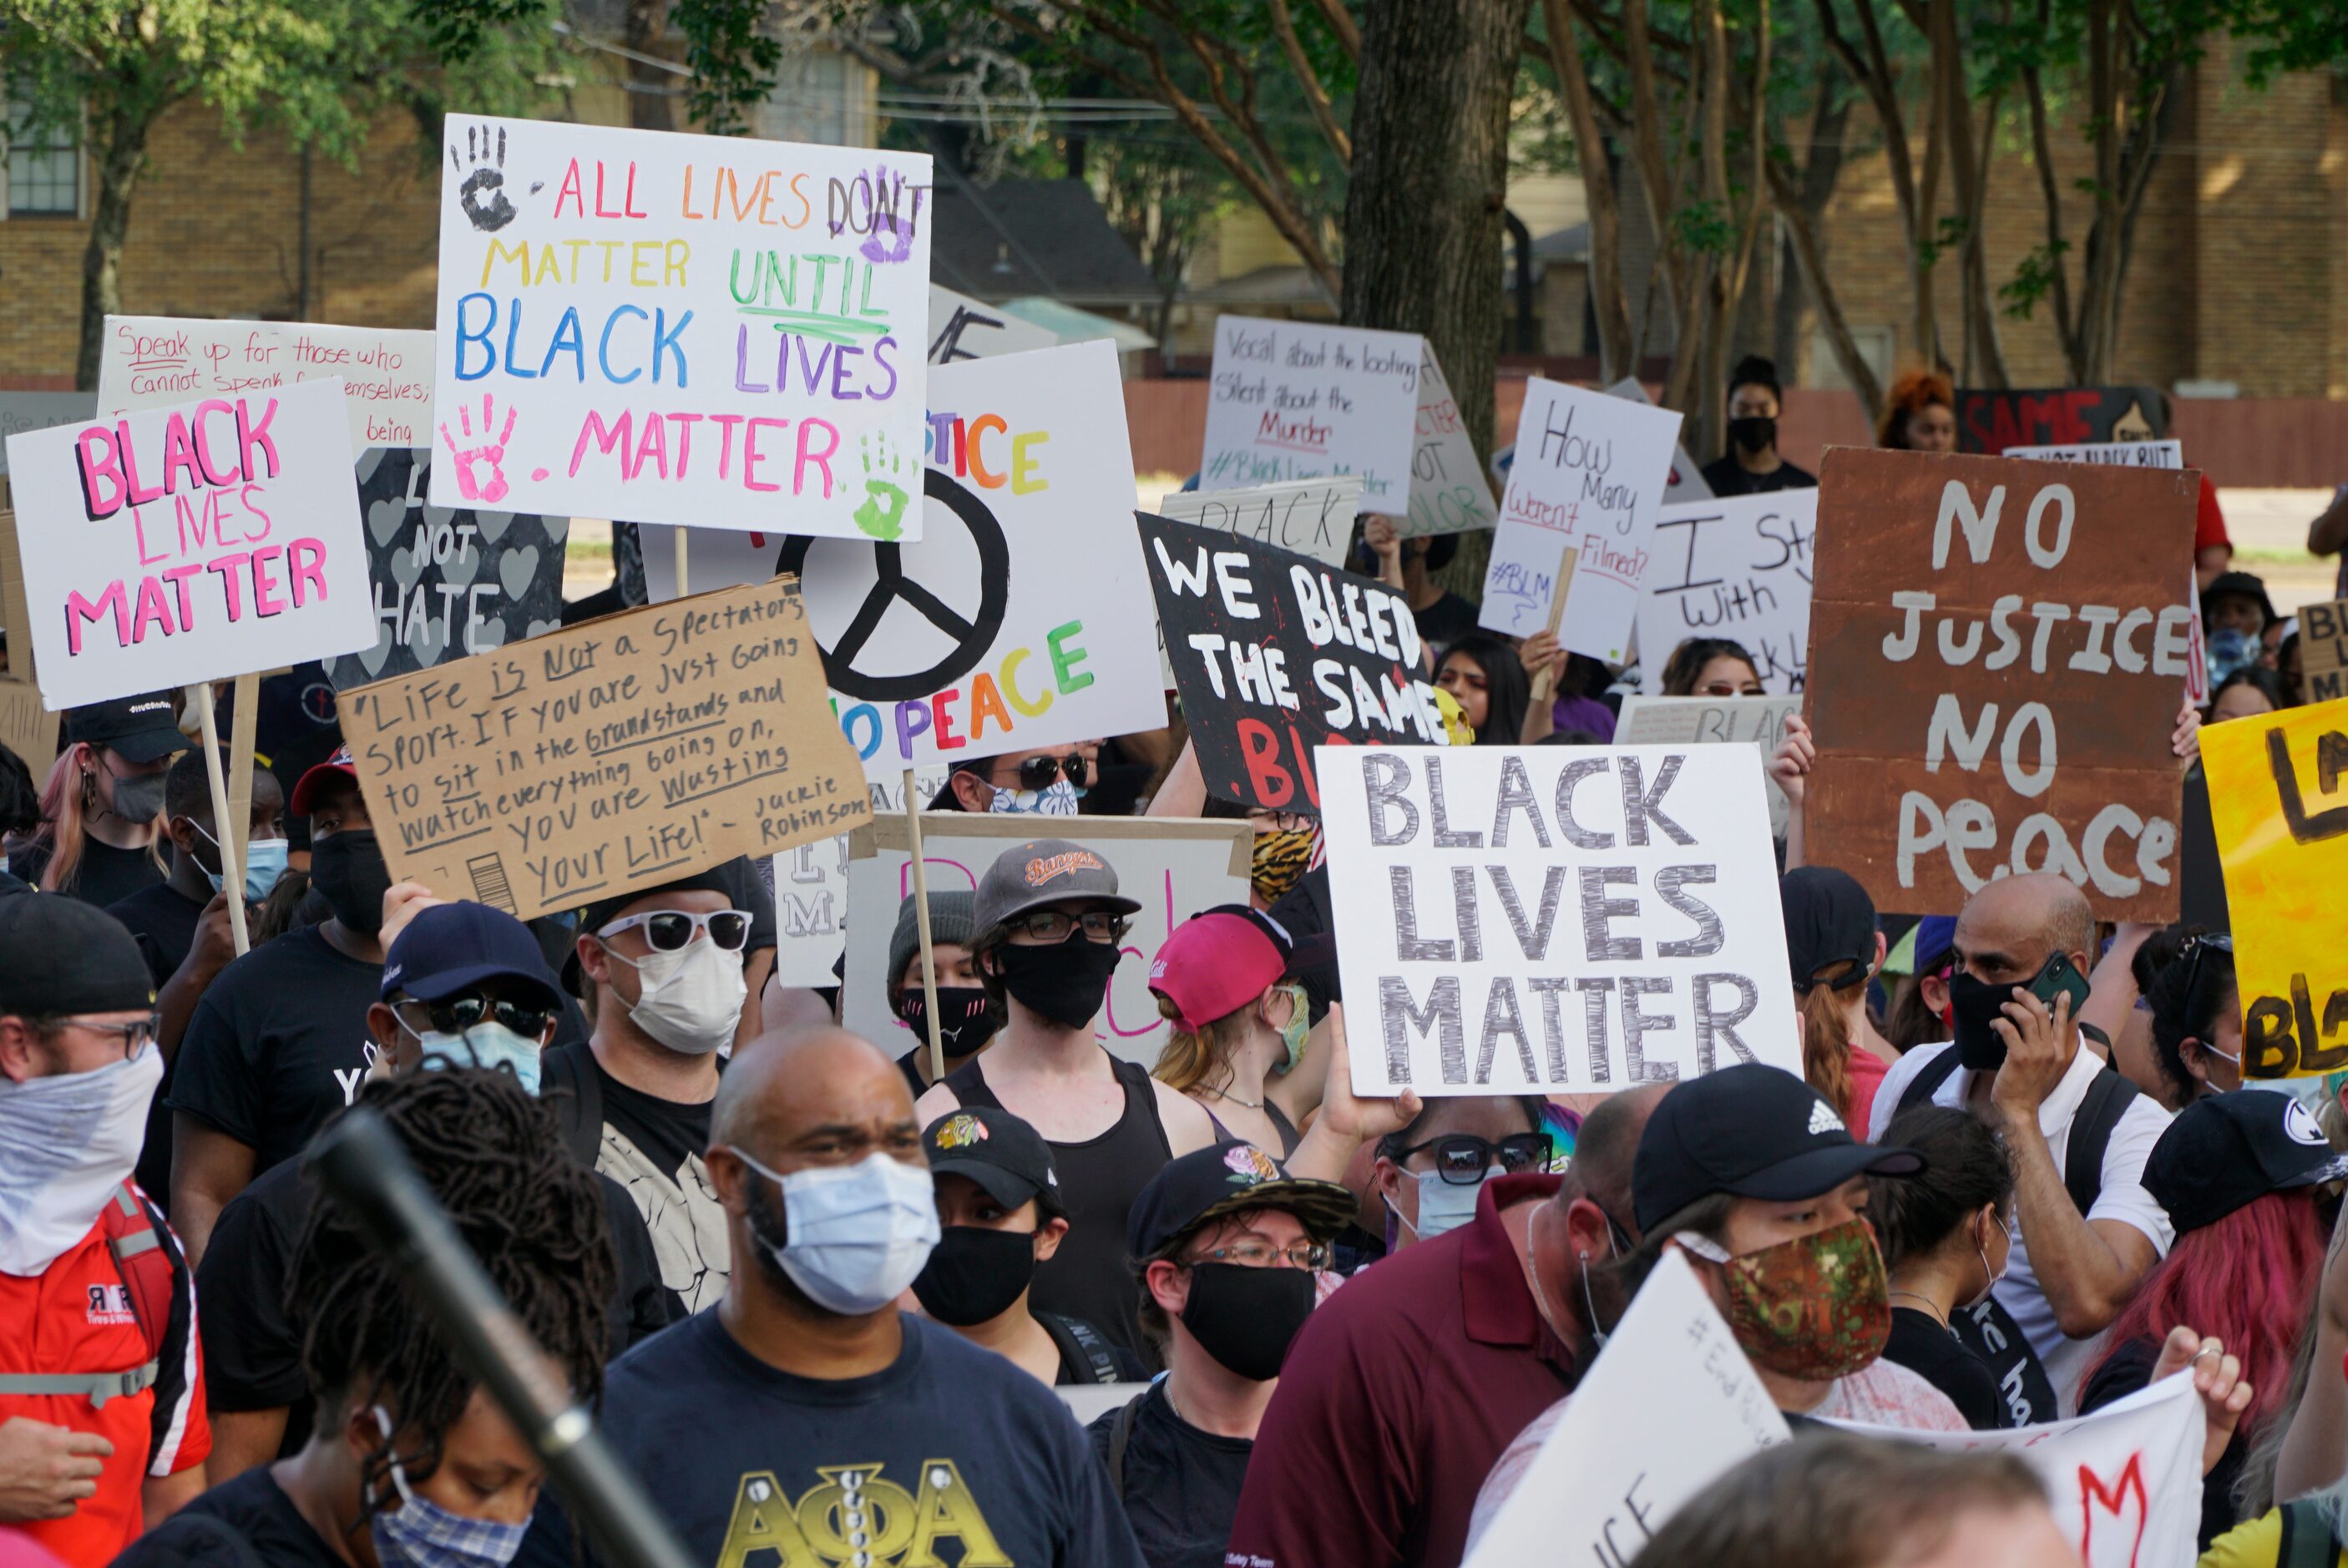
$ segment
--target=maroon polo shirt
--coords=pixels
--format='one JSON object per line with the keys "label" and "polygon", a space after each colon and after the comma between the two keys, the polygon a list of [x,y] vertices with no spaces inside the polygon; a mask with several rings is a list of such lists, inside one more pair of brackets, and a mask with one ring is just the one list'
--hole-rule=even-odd
{"label": "maroon polo shirt", "polygon": [[1227,1568],[1451,1568],[1461,1561],[1477,1493],[1500,1452],[1535,1418],[1574,1387],[1574,1359],[1540,1316],[1498,1212],[1523,1199],[1554,1194],[1562,1177],[1526,1173],[1487,1182],[1470,1224],[1400,1252],[1353,1277],[1313,1314],[1289,1353],[1251,1452],[1225,1561]]}

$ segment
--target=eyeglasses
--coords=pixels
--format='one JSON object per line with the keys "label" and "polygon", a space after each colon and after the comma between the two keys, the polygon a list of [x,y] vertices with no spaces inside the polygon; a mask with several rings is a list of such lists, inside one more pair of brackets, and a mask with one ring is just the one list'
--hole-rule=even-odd
{"label": "eyeglasses", "polygon": [[726,952],[740,952],[746,946],[752,917],[745,912],[730,909],[702,914],[678,911],[656,911],[627,916],[606,924],[594,934],[605,940],[631,929],[643,929],[650,947],[656,952],[680,952],[699,934],[705,934],[715,945]]}
{"label": "eyeglasses", "polygon": [[1004,923],[1008,931],[1025,933],[1038,942],[1049,944],[1066,941],[1080,926],[1086,940],[1103,944],[1119,941],[1130,928],[1130,920],[1105,912],[1096,911],[1076,915],[1055,910],[1044,910],[1015,916]]}
{"label": "eyeglasses", "polygon": [[1324,1244],[1301,1240],[1282,1247],[1262,1241],[1241,1241],[1204,1253],[1190,1260],[1192,1265],[1201,1262],[1218,1262],[1254,1268],[1269,1268],[1283,1262],[1290,1267],[1319,1273],[1329,1265],[1330,1249]]}
{"label": "eyeglasses", "polygon": [[1256,808],[1247,813],[1251,823],[1265,823],[1277,831],[1308,831],[1316,825],[1316,820],[1312,814],[1301,811]]}
{"label": "eyeglasses", "polygon": [[494,999],[478,993],[467,993],[432,1002],[407,997],[401,1005],[421,1008],[435,1031],[460,1036],[484,1022],[493,1022],[525,1038],[539,1039],[559,1016],[560,1008],[530,1006],[508,999]]}
{"label": "eyeglasses", "polygon": [[1508,1174],[1548,1170],[1552,1145],[1550,1133],[1531,1132],[1506,1137],[1497,1143],[1471,1134],[1447,1134],[1401,1149],[1394,1156],[1396,1165],[1423,1150],[1435,1150],[1436,1169],[1446,1184],[1469,1185],[1480,1182],[1496,1158]]}
{"label": "eyeglasses", "polygon": [[1062,758],[1041,756],[1024,758],[1017,764],[1016,774],[1019,789],[1039,792],[1048,788],[1063,774],[1073,788],[1083,789],[1087,785],[1090,766],[1082,753],[1071,753]]}
{"label": "eyeglasses", "polygon": [[2226,933],[2209,933],[2188,940],[2192,951],[2191,965],[2188,972],[2184,993],[2188,1009],[2199,985],[2204,958],[2212,950],[2224,954],[2230,965],[2232,961],[2234,947],[2230,934]]}
{"label": "eyeglasses", "polygon": [[149,1014],[147,1017],[128,1022],[105,1022],[77,1016],[63,1016],[55,1021],[58,1026],[70,1025],[95,1033],[119,1036],[124,1042],[126,1060],[137,1058],[157,1037],[160,1028],[160,1014]]}

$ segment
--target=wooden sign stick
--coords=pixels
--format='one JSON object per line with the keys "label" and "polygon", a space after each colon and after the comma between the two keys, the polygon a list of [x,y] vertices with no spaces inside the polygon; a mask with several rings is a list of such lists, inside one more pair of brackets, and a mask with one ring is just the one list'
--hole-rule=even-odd
{"label": "wooden sign stick", "polygon": [[[931,1081],[935,1084],[945,1078],[941,1021],[938,1011],[935,962],[928,904],[922,830],[913,769],[906,768],[902,776],[912,874],[929,1048]],[[679,529],[680,551],[683,531]]]}
{"label": "wooden sign stick", "polygon": [[[1570,542],[1563,551],[1554,585],[1546,630],[1553,638],[1558,632],[1570,593],[1578,559],[1574,547]],[[1546,666],[1533,676],[1529,696],[1535,703],[1550,700],[1554,684],[1551,667]]]}
{"label": "wooden sign stick", "polygon": [[229,820],[221,825],[221,841],[225,884],[242,894],[249,842],[260,673],[254,672],[237,676],[232,689],[232,712],[228,767]]}
{"label": "wooden sign stick", "polygon": [[[210,682],[199,682],[187,687],[189,698],[197,706],[210,789],[216,824],[222,834],[230,832],[231,810],[219,749],[215,707]],[[223,886],[231,894],[228,903],[235,953],[241,956],[250,949],[242,883],[229,884],[223,871]]]}
{"label": "wooden sign stick", "polygon": [[675,529],[675,569],[676,583],[676,597],[682,598],[687,595],[687,529],[680,523]]}

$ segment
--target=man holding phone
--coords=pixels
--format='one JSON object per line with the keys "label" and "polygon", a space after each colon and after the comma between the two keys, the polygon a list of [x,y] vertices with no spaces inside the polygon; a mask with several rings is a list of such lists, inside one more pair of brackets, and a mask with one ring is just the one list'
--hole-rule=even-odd
{"label": "man holding phone", "polygon": [[[2015,1169],[2017,1234],[2007,1270],[1975,1325],[1993,1352],[2005,1323],[2025,1337],[2065,1417],[2075,1412],[2078,1377],[2100,1336],[2175,1239],[2168,1215],[2142,1185],[2144,1165],[2169,1117],[2083,1044],[2075,1016],[2085,995],[2096,927],[2087,903],[2074,883],[2054,873],[2013,875],[1988,884],[1969,901],[1958,919],[1954,947],[1958,966],[1951,989],[1955,1040],[1910,1050],[1888,1073],[1875,1099],[1869,1136],[1877,1141],[1900,1110],[1926,1102],[1969,1109],[2001,1130]],[[2008,1388],[2016,1425],[2054,1418],[2058,1412],[2038,1408]]]}

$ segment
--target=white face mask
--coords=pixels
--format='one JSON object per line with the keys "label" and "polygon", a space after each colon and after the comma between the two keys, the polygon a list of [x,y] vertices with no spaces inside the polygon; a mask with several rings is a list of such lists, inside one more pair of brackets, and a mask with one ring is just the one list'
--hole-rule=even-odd
{"label": "white face mask", "polygon": [[736,1149],[745,1164],[781,1188],[787,1238],[772,1253],[786,1275],[818,1305],[844,1315],[867,1315],[886,1306],[911,1286],[940,1240],[933,1181],[926,1165],[914,1166],[877,1152],[853,1166],[809,1168],[779,1176]]}
{"label": "white face mask", "polygon": [[727,951],[704,936],[674,952],[651,952],[640,959],[629,959],[604,944],[607,955],[637,970],[641,987],[640,997],[629,1009],[631,1017],[651,1038],[683,1055],[703,1055],[715,1051],[734,1039],[747,993],[740,953]]}
{"label": "white face mask", "polygon": [[989,806],[989,812],[1073,817],[1079,814],[1079,804],[1083,792],[1063,777],[1040,791],[997,786]]}
{"label": "white face mask", "polygon": [[89,1072],[27,1079],[20,1085],[0,1077],[0,1274],[35,1277],[87,1234],[112,1191],[129,1177],[143,1143],[149,1105],[164,1068],[160,1051],[150,1046],[138,1056]]}
{"label": "white face mask", "polygon": [[[1411,1229],[1419,1242],[1430,1241],[1473,1220],[1483,1182],[1464,1186],[1443,1181],[1438,1171],[1411,1172],[1416,1184],[1418,1218],[1416,1224],[1402,1216],[1388,1200],[1388,1205],[1398,1222]],[[1488,1181],[1501,1171],[1497,1161],[1483,1180]]]}

